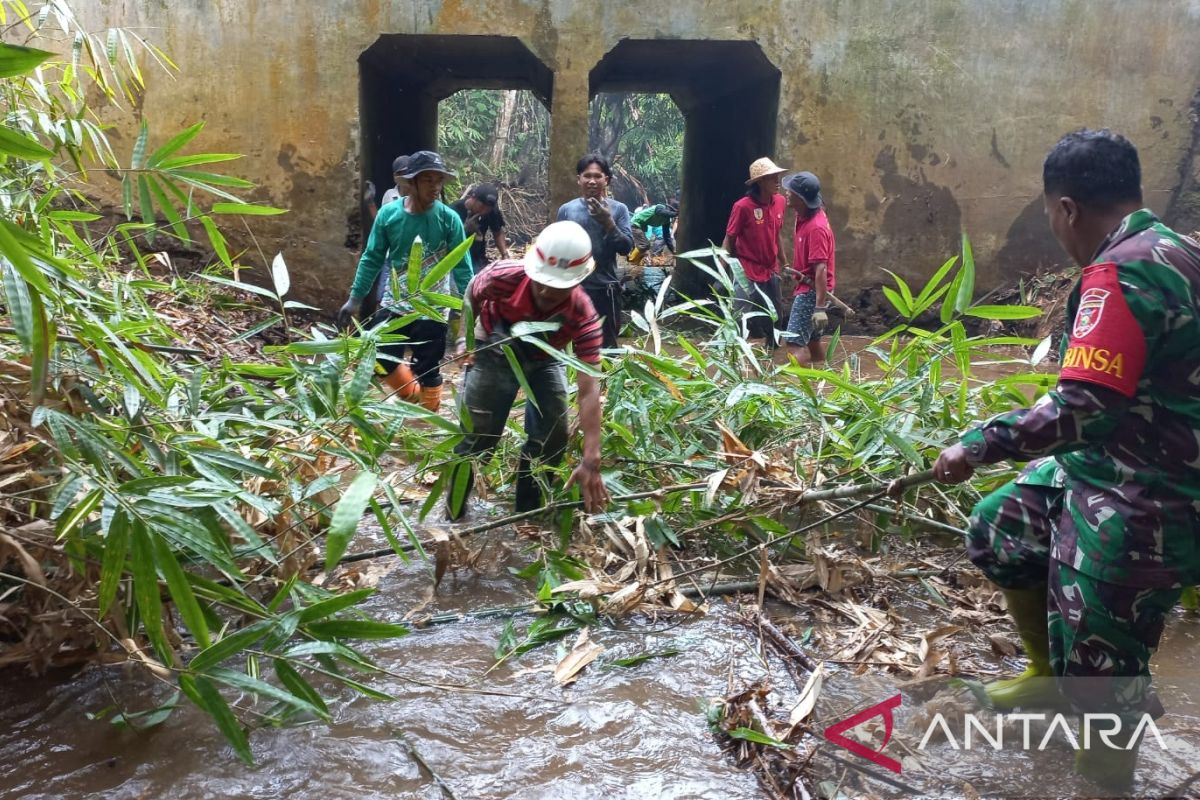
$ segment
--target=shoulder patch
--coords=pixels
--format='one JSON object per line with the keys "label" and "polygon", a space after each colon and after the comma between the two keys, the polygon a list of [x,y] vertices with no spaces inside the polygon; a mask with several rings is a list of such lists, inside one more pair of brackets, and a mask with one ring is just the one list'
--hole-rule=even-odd
{"label": "shoulder patch", "polygon": [[1146,346],[1144,334],[1126,301],[1119,284],[1117,266],[1114,262],[1089,265],[1083,271],[1079,301],[1059,379],[1070,379],[1102,385],[1129,397],[1134,395],[1146,361]]}

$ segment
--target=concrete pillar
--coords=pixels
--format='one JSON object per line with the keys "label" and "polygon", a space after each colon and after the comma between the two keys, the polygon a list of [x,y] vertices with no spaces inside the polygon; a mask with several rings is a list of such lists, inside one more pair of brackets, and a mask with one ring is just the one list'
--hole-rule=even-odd
{"label": "concrete pillar", "polygon": [[588,151],[589,93],[588,70],[583,64],[567,64],[555,73],[550,126],[550,148],[548,170],[551,216],[552,220],[559,205],[578,196],[575,168],[578,159]]}

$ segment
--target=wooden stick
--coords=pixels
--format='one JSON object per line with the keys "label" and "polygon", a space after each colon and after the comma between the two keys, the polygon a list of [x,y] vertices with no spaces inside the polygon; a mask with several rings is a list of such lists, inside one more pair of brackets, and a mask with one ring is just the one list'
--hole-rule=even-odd
{"label": "wooden stick", "polygon": [[747,616],[747,621],[758,627],[775,646],[789,658],[794,660],[811,673],[817,668],[816,662],[811,658],[794,642],[767,618],[760,607],[755,609],[753,617]]}
{"label": "wooden stick", "polygon": [[827,299],[842,310],[848,318],[856,315],[855,310],[838,298],[834,293],[826,291],[826,295]]}
{"label": "wooden stick", "polygon": [[[513,524],[549,511],[581,507],[585,504],[581,501],[562,501],[550,504],[538,509],[510,515],[454,532],[460,538]],[[682,491],[692,491],[708,488],[706,481],[688,484],[667,486],[654,490],[613,497],[612,502],[618,502],[649,498]],[[390,546],[347,556],[339,560],[338,565],[372,559],[396,554],[396,550]],[[318,570],[327,568],[324,561],[318,561],[310,569]],[[416,545],[401,546],[403,552],[412,552],[417,549]]]}

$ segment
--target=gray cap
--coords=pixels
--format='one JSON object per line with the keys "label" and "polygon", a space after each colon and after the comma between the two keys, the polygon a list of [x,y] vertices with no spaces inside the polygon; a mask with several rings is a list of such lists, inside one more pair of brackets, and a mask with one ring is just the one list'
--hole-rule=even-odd
{"label": "gray cap", "polygon": [[455,173],[448,170],[442,157],[434,151],[420,150],[410,155],[407,170],[401,177],[407,179],[412,179],[422,172],[430,171],[439,172],[451,178],[456,177]]}
{"label": "gray cap", "polygon": [[820,181],[813,173],[805,171],[793,174],[783,180],[783,184],[786,189],[798,195],[809,209],[820,208],[823,204]]}

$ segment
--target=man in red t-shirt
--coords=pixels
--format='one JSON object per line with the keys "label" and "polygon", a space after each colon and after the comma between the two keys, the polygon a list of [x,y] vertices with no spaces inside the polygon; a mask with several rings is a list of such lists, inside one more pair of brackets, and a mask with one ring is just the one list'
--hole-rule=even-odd
{"label": "man in red t-shirt", "polygon": [[826,354],[820,336],[828,323],[827,310],[827,295],[835,289],[835,242],[823,205],[819,180],[810,172],[800,172],[783,180],[789,206],[796,212],[796,221],[792,267],[797,284],[785,335],[790,353],[800,364],[825,362]]}
{"label": "man in red t-shirt", "polygon": [[769,158],[763,157],[751,163],[747,194],[737,201],[732,208],[722,247],[730,256],[738,258],[745,275],[745,282],[737,280],[734,309],[741,315],[755,314],[747,320],[746,331],[748,338],[764,337],[765,346],[773,350],[778,342],[775,335],[781,302],[779,276],[784,264],[784,251],[781,240],[785,202],[779,194],[780,175],[787,170],[778,166]]}
{"label": "man in red t-shirt", "polygon": [[[475,276],[465,293],[475,318],[476,350],[467,356],[465,334],[458,341],[459,354],[469,366],[463,392],[463,405],[471,424],[463,426],[463,439],[454,449],[462,460],[454,464],[446,484],[447,512],[452,520],[462,517],[474,478],[472,460],[491,452],[502,435],[519,388],[527,392],[525,415],[526,442],[522,449],[516,483],[516,511],[530,511],[542,507],[543,497],[532,468],[538,463],[553,467],[560,463],[567,449],[569,429],[565,364],[528,339],[536,335],[545,347],[564,351],[573,344],[575,359],[594,366],[599,364],[603,333],[600,319],[581,282],[595,269],[590,234],[574,221],[557,221],[543,230],[522,260],[500,260]],[[577,371],[579,420],[583,435],[583,458],[566,485],[580,484],[587,511],[596,513],[606,507],[610,499],[600,474],[601,403],[598,379],[581,369]],[[558,329],[521,337],[510,329],[518,322],[556,322]]]}

